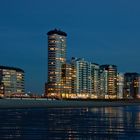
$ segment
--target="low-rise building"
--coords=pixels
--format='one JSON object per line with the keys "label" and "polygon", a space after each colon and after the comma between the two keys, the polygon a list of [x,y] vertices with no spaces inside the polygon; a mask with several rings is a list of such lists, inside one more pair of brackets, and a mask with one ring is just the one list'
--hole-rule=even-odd
{"label": "low-rise building", "polygon": [[24,94],[25,90],[24,85],[24,71],[22,69],[13,67],[1,66],[0,67],[0,89],[1,87],[0,92],[2,93],[6,96],[10,96],[14,94]]}
{"label": "low-rise building", "polygon": [[140,74],[136,73],[125,73],[124,76],[124,92],[123,97],[126,98],[134,99],[138,98],[139,92],[139,85],[140,81],[139,80]]}

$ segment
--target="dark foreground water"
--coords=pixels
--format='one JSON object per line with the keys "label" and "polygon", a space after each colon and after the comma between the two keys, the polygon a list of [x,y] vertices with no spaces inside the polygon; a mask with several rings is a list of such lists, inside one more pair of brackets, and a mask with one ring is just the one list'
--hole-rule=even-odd
{"label": "dark foreground water", "polygon": [[128,107],[109,107],[81,108],[77,108],[45,109],[18,109],[0,110],[0,140],[5,139],[12,139],[14,140],[18,139],[31,140],[33,139],[42,140],[66,139],[73,140],[84,140],[88,139],[95,140],[112,140],[116,139],[117,140],[121,139],[134,140],[140,140],[140,106],[130,106]]}

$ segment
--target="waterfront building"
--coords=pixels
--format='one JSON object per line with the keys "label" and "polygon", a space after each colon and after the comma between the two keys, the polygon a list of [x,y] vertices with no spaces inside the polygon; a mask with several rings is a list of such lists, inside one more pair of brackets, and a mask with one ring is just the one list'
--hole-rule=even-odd
{"label": "waterfront building", "polygon": [[47,96],[52,96],[56,97],[61,98],[63,93],[64,93],[64,85],[63,81],[62,70],[65,63],[66,65],[66,40],[67,34],[65,32],[55,29],[53,30],[52,30],[47,33],[48,37],[48,79],[47,88],[48,86]]}
{"label": "waterfront building", "polygon": [[6,96],[10,96],[16,94],[24,94],[25,91],[24,86],[24,71],[22,69],[18,68],[4,66],[0,66],[0,90],[1,94],[4,94]]}
{"label": "waterfront building", "polygon": [[45,92],[44,97],[48,97],[48,83],[46,81],[45,86]]}
{"label": "waterfront building", "polygon": [[117,76],[117,97],[118,99],[122,99],[123,98],[124,86],[124,74],[122,73],[118,73]]}
{"label": "waterfront building", "polygon": [[106,99],[113,99],[117,98],[117,66],[113,65],[101,65],[100,68],[100,92],[101,92],[100,96],[104,97]]}
{"label": "waterfront building", "polygon": [[62,67],[62,84],[63,88],[62,91],[63,89],[62,98],[71,98],[72,94],[71,95],[72,91],[72,85],[71,87],[72,83],[72,69],[71,64],[67,63],[65,64],[63,64]]}
{"label": "waterfront building", "polygon": [[125,73],[124,76],[124,92],[123,97],[125,98],[134,99],[138,98],[139,92],[139,88],[140,80],[139,82],[140,74],[136,73]]}
{"label": "waterfront building", "polygon": [[97,97],[99,98],[103,98],[104,100],[105,96],[109,95],[108,94],[108,77],[107,79],[108,75],[108,71],[102,68],[102,70],[100,67],[100,94],[98,95],[101,95]]}
{"label": "waterfront building", "polygon": [[91,77],[91,63],[88,62],[83,59],[85,58],[74,59],[73,57],[71,64],[72,62],[72,67],[75,69],[72,71],[76,72],[72,74],[74,75],[73,78],[75,79],[72,79],[72,91],[74,91],[77,96],[77,97],[82,98],[87,98],[91,96],[92,92]]}
{"label": "waterfront building", "polygon": [[100,95],[100,66],[99,65],[95,63],[91,63],[91,83],[92,89],[91,93],[92,91],[91,98],[98,98]]}
{"label": "waterfront building", "polygon": [[71,65],[72,71],[71,70],[72,74],[71,85],[71,94],[74,95],[72,96],[76,98],[77,96],[76,92],[77,93],[76,91],[77,85],[77,81],[76,78],[77,80],[76,73],[76,59],[78,58],[72,57],[71,61]]}
{"label": "waterfront building", "polygon": [[0,97],[3,97],[4,95],[4,85],[1,81],[0,86]]}

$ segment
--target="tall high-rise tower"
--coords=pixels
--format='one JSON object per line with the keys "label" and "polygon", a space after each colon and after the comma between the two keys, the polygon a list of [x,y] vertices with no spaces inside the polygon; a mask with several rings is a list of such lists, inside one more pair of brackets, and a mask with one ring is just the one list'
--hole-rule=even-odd
{"label": "tall high-rise tower", "polygon": [[47,90],[47,94],[48,96],[61,97],[62,94],[64,90],[62,89],[64,88],[63,83],[63,75],[62,73],[63,65],[66,64],[66,38],[67,34],[65,32],[55,29],[53,30],[52,30],[47,33],[48,37],[48,79]]}

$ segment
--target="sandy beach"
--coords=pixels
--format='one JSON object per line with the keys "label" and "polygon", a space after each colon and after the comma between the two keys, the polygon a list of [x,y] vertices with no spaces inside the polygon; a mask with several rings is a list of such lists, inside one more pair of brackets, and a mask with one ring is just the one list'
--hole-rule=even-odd
{"label": "sandy beach", "polygon": [[38,99],[0,99],[0,109],[3,109],[18,108],[16,109],[21,108],[75,108],[81,107],[79,108],[86,107],[112,107],[123,106],[136,105],[140,105],[140,100],[108,100],[88,100],[90,101],[82,100],[56,100]]}

